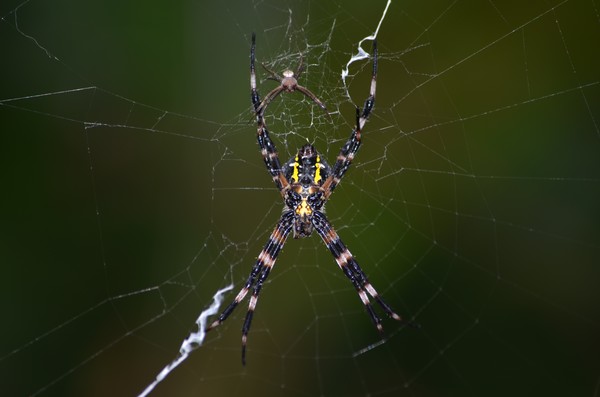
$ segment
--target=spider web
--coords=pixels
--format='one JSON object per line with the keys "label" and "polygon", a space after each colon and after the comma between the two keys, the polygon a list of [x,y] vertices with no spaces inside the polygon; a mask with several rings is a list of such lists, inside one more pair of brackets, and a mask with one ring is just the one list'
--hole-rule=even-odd
{"label": "spider web", "polygon": [[[432,396],[465,395],[600,395],[599,329],[600,197],[600,6],[593,0],[511,2],[479,1],[392,2],[383,18],[386,3],[261,1],[230,3],[32,2],[4,2],[0,7],[2,48],[0,107],[2,178],[0,261],[3,270],[0,387],[1,395],[139,395],[174,358],[217,292],[233,284],[223,300],[233,299],[278,219],[282,204],[258,152],[249,101],[248,55],[251,31],[257,31],[257,60],[275,71],[296,67],[301,55],[307,68],[300,80],[327,104],[331,119],[299,94],[284,94],[269,106],[267,121],[283,162],[308,140],[332,163],[354,124],[354,106],[362,104],[368,93],[371,63],[367,58],[348,63],[361,49],[371,52],[369,37],[377,30],[380,57],[376,106],[363,134],[363,147],[327,206],[328,216],[379,292],[401,315],[422,325],[418,331],[384,318],[385,341],[380,340],[352,287],[318,237],[288,241],[262,291],[248,339],[247,366],[240,364],[240,330],[246,310],[245,303],[150,394],[155,395],[395,395]],[[259,67],[259,89],[263,95],[275,85]]]}

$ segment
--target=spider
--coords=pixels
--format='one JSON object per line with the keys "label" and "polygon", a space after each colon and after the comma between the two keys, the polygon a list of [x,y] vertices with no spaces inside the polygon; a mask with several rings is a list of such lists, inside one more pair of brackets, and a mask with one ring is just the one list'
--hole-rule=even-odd
{"label": "spider", "polygon": [[253,32],[250,56],[250,72],[251,98],[257,123],[257,141],[267,168],[284,201],[284,206],[280,219],[258,257],[245,284],[234,299],[207,329],[211,330],[225,321],[252,288],[252,293],[242,329],[242,365],[246,364],[246,349],[247,337],[260,292],[290,232],[297,238],[309,237],[315,229],[331,253],[338,265],[347,278],[351,281],[377,330],[383,333],[382,320],[375,312],[370,302],[369,295],[374,299],[388,316],[399,321],[403,320],[380,296],[328,220],[325,214],[324,207],[330,196],[345,174],[361,144],[361,132],[374,106],[375,99],[377,68],[377,43],[373,40],[373,67],[369,95],[364,104],[362,112],[356,107],[356,123],[347,142],[342,147],[333,166],[329,165],[311,144],[305,144],[294,157],[282,166],[274,143],[271,139],[264,118],[265,110],[269,102],[282,92],[300,91],[325,110],[325,106],[312,92],[296,83],[302,69],[302,60],[296,73],[288,70],[283,73],[284,78],[279,80],[281,85],[273,90],[261,101],[256,85],[255,60],[255,35]]}
{"label": "spider", "polygon": [[[282,72],[283,77],[271,70],[261,63],[261,65],[270,75],[268,79],[276,81],[280,83],[280,85],[268,93],[257,107],[255,103],[255,113],[261,113],[264,115],[266,109],[270,102],[283,92],[290,92],[299,91],[314,102],[329,116],[329,114],[326,107],[319,98],[308,89],[298,84],[298,80],[304,69],[303,59],[302,56],[295,72],[289,69]],[[252,74],[250,79],[255,78],[255,74]],[[254,68],[253,63],[251,68]]]}

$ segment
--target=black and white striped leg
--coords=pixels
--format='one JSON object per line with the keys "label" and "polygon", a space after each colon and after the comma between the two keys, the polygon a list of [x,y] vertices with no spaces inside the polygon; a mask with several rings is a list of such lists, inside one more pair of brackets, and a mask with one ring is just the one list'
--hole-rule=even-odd
{"label": "black and white striped leg", "polygon": [[278,255],[283,247],[291,230],[293,219],[293,211],[288,211],[283,214],[260,254],[259,255],[246,283],[234,299],[214,322],[207,328],[207,332],[213,329],[225,321],[238,305],[246,296],[250,289],[253,289],[253,293],[250,299],[248,310],[242,329],[242,362],[245,366],[245,356],[247,336],[249,331],[253,315],[261,288],[274,265]]}
{"label": "black and white striped leg", "polygon": [[392,310],[390,306],[384,301],[372,285],[352,255],[331,225],[323,213],[318,211],[313,214],[313,224],[315,228],[327,247],[331,252],[340,268],[351,281],[358,292],[359,296],[377,329],[382,332],[381,320],[374,311],[367,294],[371,295],[388,316],[398,321],[402,321],[402,318]]}
{"label": "black and white striped leg", "polygon": [[[288,182],[281,169],[281,165],[275,145],[271,139],[263,117],[263,110],[261,106],[260,96],[257,90],[256,81],[255,58],[255,35],[253,32],[252,37],[251,52],[250,57],[251,59],[250,70],[251,100],[253,105],[256,117],[257,125],[257,141],[267,169],[278,189],[281,192],[288,187]],[[273,95],[274,90],[268,95]]]}
{"label": "black and white striped leg", "polygon": [[260,100],[258,92],[257,93],[255,62],[255,44],[256,36],[253,31],[252,36],[250,58],[251,56],[250,73],[251,95],[251,100],[255,110],[256,111],[260,105]]}
{"label": "black and white striped leg", "polygon": [[262,116],[258,115],[257,120],[258,125],[257,130],[257,141],[266,166],[276,186],[282,195],[289,185],[289,183],[283,172],[275,145],[271,139],[267,128],[263,121]]}
{"label": "black and white striped leg", "polygon": [[341,180],[350,166],[361,145],[361,132],[375,104],[376,82],[378,63],[377,42],[373,41],[373,65],[372,76],[369,95],[365,101],[362,111],[362,113],[357,106],[356,113],[356,124],[349,138],[341,149],[335,163],[332,167],[332,172],[328,179],[324,182],[323,187],[325,191],[325,196],[328,198]]}

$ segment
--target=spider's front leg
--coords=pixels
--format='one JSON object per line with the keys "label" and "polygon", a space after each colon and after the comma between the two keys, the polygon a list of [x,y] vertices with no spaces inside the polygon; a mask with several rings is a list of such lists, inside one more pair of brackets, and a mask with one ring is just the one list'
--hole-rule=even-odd
{"label": "spider's front leg", "polygon": [[282,171],[278,153],[274,143],[271,139],[263,117],[263,111],[261,108],[261,103],[260,96],[257,90],[256,83],[255,56],[255,33],[252,33],[252,40],[250,58],[251,58],[250,71],[251,99],[255,112],[257,124],[257,139],[259,147],[268,171],[278,189],[283,196],[290,185]]}
{"label": "spider's front leg", "polygon": [[242,329],[242,362],[245,366],[246,345],[247,337],[251,324],[254,312],[262,286],[270,273],[274,265],[278,255],[282,249],[291,230],[294,217],[292,211],[288,211],[283,214],[264,247],[260,253],[254,266],[253,267],[246,283],[231,303],[225,309],[217,319],[207,328],[207,332],[218,326],[226,320],[238,305],[245,297],[251,288],[254,290],[250,299],[248,309]]}
{"label": "spider's front leg", "polygon": [[353,129],[349,138],[341,149],[338,155],[335,163],[332,168],[332,173],[323,184],[322,188],[327,199],[341,180],[350,166],[361,145],[361,131],[370,115],[375,103],[376,86],[376,82],[378,66],[378,59],[377,42],[373,40],[373,67],[369,95],[365,101],[362,113],[357,106],[356,113],[356,119],[355,128]]}

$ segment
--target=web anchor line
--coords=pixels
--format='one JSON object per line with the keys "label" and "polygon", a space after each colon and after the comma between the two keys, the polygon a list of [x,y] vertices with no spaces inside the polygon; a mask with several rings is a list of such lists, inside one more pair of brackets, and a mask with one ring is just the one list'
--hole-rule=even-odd
{"label": "web anchor line", "polygon": [[206,334],[207,318],[218,313],[219,308],[223,300],[223,296],[225,292],[232,290],[234,284],[231,284],[217,291],[213,297],[213,303],[199,315],[196,321],[198,328],[198,332],[192,332],[182,343],[179,353],[176,358],[159,372],[154,381],[147,386],[142,393],[139,394],[138,397],[144,397],[150,394],[157,385],[161,382],[177,367],[184,361],[186,360],[191,353],[202,345]]}

